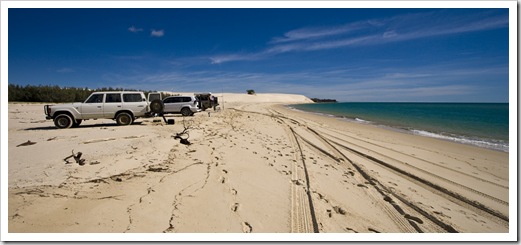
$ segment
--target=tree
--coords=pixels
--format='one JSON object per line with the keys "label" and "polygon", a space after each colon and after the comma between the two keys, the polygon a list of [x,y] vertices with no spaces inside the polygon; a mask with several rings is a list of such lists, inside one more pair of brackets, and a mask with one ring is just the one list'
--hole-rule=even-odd
{"label": "tree", "polygon": [[[53,86],[49,85],[28,85],[22,86],[13,84],[9,84],[8,89],[8,101],[29,102],[42,102],[55,103],[78,102],[84,101],[92,92],[101,91],[137,91],[133,89],[129,89],[106,87],[92,90],[88,88],[61,87],[56,85]],[[145,93],[151,92],[149,91]]]}
{"label": "tree", "polygon": [[255,91],[252,89],[248,89],[250,90],[247,90],[247,92],[250,96],[251,95],[255,94]]}

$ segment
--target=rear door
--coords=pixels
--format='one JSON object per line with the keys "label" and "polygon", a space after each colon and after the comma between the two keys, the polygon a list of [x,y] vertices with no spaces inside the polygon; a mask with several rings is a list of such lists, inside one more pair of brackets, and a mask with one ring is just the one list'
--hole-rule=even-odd
{"label": "rear door", "polygon": [[116,112],[122,109],[122,98],[121,93],[107,93],[105,97],[104,110],[104,117],[107,118],[114,118]]}
{"label": "rear door", "polygon": [[82,119],[89,119],[102,118],[103,116],[104,94],[93,94],[83,103],[82,104],[80,110]]}
{"label": "rear door", "polygon": [[148,96],[148,101],[149,103],[153,101],[154,100],[158,100],[156,99],[162,100],[162,98],[161,93],[149,93]]}
{"label": "rear door", "polygon": [[182,97],[169,97],[164,100],[164,111],[167,113],[179,113],[181,108],[180,107],[182,103]]}
{"label": "rear door", "polygon": [[145,96],[141,93],[123,93],[122,96],[123,99],[122,108],[128,110],[132,111],[134,114],[134,116],[139,117],[144,116],[147,111],[147,104],[146,99],[142,96]]}

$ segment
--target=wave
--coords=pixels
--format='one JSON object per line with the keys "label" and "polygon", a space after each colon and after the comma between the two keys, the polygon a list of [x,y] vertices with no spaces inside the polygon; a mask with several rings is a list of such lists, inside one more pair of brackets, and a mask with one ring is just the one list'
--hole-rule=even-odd
{"label": "wave", "polygon": [[393,130],[404,133],[411,133],[422,136],[434,138],[451,141],[463,144],[467,144],[476,146],[505,152],[509,152],[509,146],[508,142],[497,140],[487,139],[473,138],[457,135],[448,135],[437,133],[435,133],[423,130],[414,129],[403,127],[392,126],[383,124],[376,124],[370,121],[365,120],[357,117],[353,119],[351,118],[341,117],[347,120],[362,124],[371,124],[391,130]]}
{"label": "wave", "polygon": [[451,136],[431,132],[422,130],[410,130],[415,134],[435,138],[452,141],[460,143],[473,145],[485,148],[487,148],[507,152],[509,152],[509,146],[507,142],[490,140],[479,139],[467,138],[469,137],[451,135]]}
{"label": "wave", "polygon": [[357,122],[365,124],[369,124],[372,122],[358,118],[353,119]]}

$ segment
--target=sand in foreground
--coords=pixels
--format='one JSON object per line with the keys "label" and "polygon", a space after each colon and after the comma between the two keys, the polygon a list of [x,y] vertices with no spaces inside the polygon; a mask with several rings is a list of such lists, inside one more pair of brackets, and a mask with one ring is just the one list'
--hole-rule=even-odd
{"label": "sand in foreground", "polygon": [[[272,103],[227,103],[225,110],[204,112],[186,118],[184,124],[182,116],[172,116],[177,122],[174,126],[148,119],[141,119],[131,126],[118,127],[112,120],[88,120],[78,128],[63,130],[55,129],[52,122],[44,120],[42,105],[9,104],[9,155],[8,232],[175,232],[179,233],[196,232],[218,233],[223,232],[321,232],[362,233],[379,232],[398,233],[421,232],[509,232],[508,153],[500,152],[423,137],[399,133],[368,125],[352,123],[291,110]],[[185,128],[189,126],[189,145],[180,144],[173,136]],[[82,152],[86,165],[80,166],[71,159],[69,164],[63,160],[73,152]],[[28,141],[36,143],[17,146]]]}

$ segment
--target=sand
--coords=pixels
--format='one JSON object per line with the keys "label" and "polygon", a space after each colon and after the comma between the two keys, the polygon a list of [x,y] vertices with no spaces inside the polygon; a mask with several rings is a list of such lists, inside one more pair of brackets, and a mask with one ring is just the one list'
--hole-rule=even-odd
{"label": "sand", "polygon": [[[507,153],[435,139],[293,110],[281,104],[311,102],[306,97],[298,95],[268,94],[249,95],[231,94],[215,94],[221,98],[219,111],[208,110],[183,119],[180,115],[167,116],[176,120],[175,125],[168,125],[158,118],[139,119],[131,126],[117,126],[113,120],[87,120],[78,128],[59,130],[44,116],[42,104],[9,103],[8,108],[8,216],[8,235],[30,233],[180,233],[231,234],[254,233],[320,233],[343,234],[337,240],[352,240],[356,233],[509,233],[509,158]],[[190,145],[183,145],[173,136],[188,128]],[[80,165],[72,158],[63,160],[73,153],[81,152],[86,164]],[[195,240],[206,240],[196,235]],[[96,238],[82,236],[88,240]],[[407,238],[399,235],[398,240]]]}

